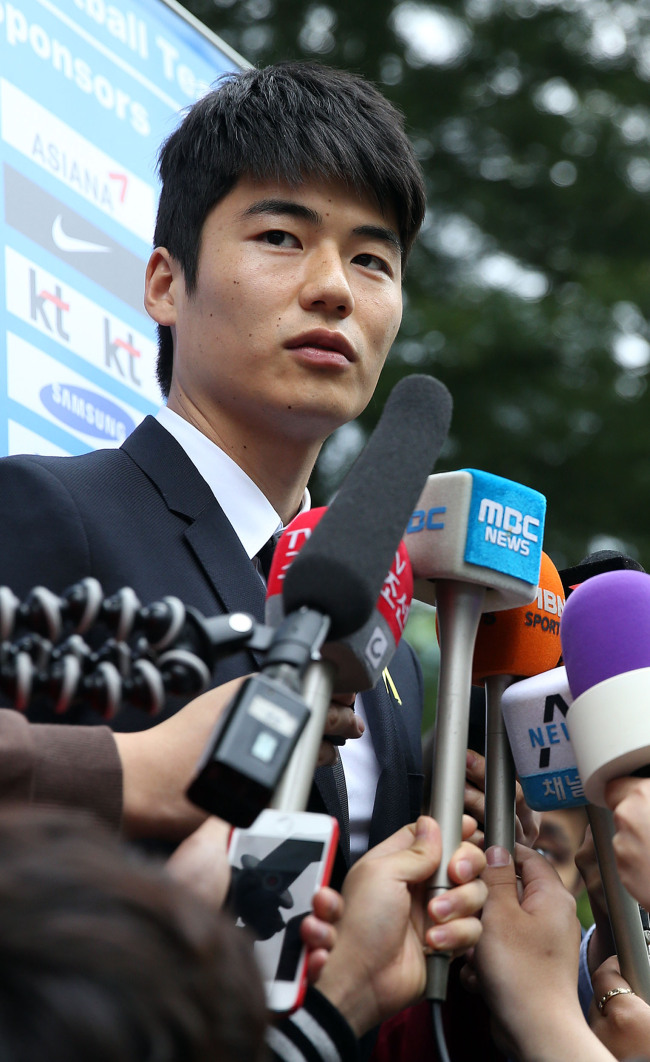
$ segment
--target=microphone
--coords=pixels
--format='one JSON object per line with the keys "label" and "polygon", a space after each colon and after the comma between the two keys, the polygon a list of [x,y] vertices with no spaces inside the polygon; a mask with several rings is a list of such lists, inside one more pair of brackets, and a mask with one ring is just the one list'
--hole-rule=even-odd
{"label": "microphone", "polygon": [[[284,812],[306,808],[332,692],[357,692],[373,688],[393,656],[407,619],[413,592],[412,570],[404,544],[400,542],[371,616],[359,630],[334,642],[328,641],[322,646],[320,661],[314,662],[305,677],[304,695],[311,709],[311,715],[271,801],[271,806]],[[272,625],[279,623],[284,617],[283,587],[286,573],[326,511],[323,507],[297,515],[286,528],[275,550],[268,579],[265,620]]]}
{"label": "microphone", "polygon": [[433,377],[415,374],[402,379],[391,392],[375,431],[345,478],[344,485],[335,497],[320,522],[317,534],[312,535],[287,573],[283,589],[284,607],[287,614],[303,606],[315,607],[331,618],[331,638],[337,639],[359,629],[371,614],[395,552],[430,470],[437,459],[448,434],[452,405],[448,390]]}
{"label": "microphone", "polygon": [[609,571],[628,570],[644,571],[643,566],[633,558],[614,550],[601,550],[590,554],[578,564],[560,571],[560,575],[563,584],[566,598],[581,583],[595,576]]}
{"label": "microphone", "polygon": [[533,601],[537,590],[546,503],[543,495],[518,483],[475,469],[464,469],[430,476],[409,523],[405,538],[414,573],[414,597],[433,605],[437,604],[437,586],[441,581],[452,580],[484,588],[484,612],[518,607]]}
{"label": "microphone", "polygon": [[616,864],[612,844],[614,829],[612,816],[608,809],[587,803],[567,722],[575,708],[564,665],[554,669],[517,682],[504,691],[502,703],[503,714],[518,774],[526,800],[531,808],[541,811],[570,808],[585,805],[592,833],[614,941],[623,976],[646,1002],[650,1002],[650,967],[639,907],[621,883]]}
{"label": "microphone", "polygon": [[568,713],[573,702],[564,665],[525,678],[508,687],[502,696],[502,712],[520,783],[527,803],[532,809],[541,811],[582,806],[587,802],[567,724]]}
{"label": "microphone", "polygon": [[562,622],[561,640],[568,681],[574,701],[567,721],[586,795],[591,802],[605,807],[604,788],[610,779],[639,772],[645,773],[650,761],[650,722],[645,711],[650,680],[650,576],[638,570],[619,570],[600,574],[577,587],[568,599]]}
{"label": "microphone", "polygon": [[[415,596],[436,605],[441,649],[433,758],[433,775],[430,812],[442,829],[442,855],[440,866],[430,883],[430,894],[438,894],[451,886],[446,870],[451,856],[461,842],[466,753],[474,644],[481,613],[517,607],[532,602],[536,597],[541,559],[541,546],[546,505],[544,496],[530,488],[473,468],[430,476],[406,530],[405,541],[413,567]],[[427,960],[427,997],[432,1000],[445,1000],[449,957],[438,953]]]}
{"label": "microphone", "polygon": [[[282,595],[285,618],[276,630],[260,675],[251,677],[220,721],[214,740],[209,744],[187,796],[196,803],[237,826],[249,826],[274,793],[309,715],[303,684],[308,681],[313,710],[323,721],[331,698],[333,668],[323,663],[313,664],[327,636],[336,641],[356,631],[368,621],[419,493],[446,439],[451,417],[451,395],[437,379],[419,374],[402,379],[392,391],[373,434],[344,481],[338,493],[285,575]],[[278,686],[281,709],[283,687],[297,696],[305,710],[300,718],[273,711]],[[305,764],[301,774],[313,775],[313,764]]]}
{"label": "microphone", "polygon": [[[405,545],[400,541],[370,617],[359,630],[336,641],[327,640],[321,650],[322,658],[335,666],[334,692],[360,692],[374,687],[392,658],[403,633],[410,609],[413,592],[413,579],[411,565]],[[283,585],[286,574],[299,552],[326,511],[325,506],[299,514],[286,528],[276,547],[268,578],[265,618],[267,625],[276,626],[284,618]]]}
{"label": "microphone", "polygon": [[494,613],[483,613],[479,623],[473,661],[472,684],[485,686],[486,710],[485,848],[499,844],[514,853],[515,833],[515,769],[502,711],[502,697],[507,687],[518,678],[539,674],[555,667],[560,657],[560,619],[564,606],[564,594],[559,572],[547,554],[542,552],[537,596],[530,605]]}

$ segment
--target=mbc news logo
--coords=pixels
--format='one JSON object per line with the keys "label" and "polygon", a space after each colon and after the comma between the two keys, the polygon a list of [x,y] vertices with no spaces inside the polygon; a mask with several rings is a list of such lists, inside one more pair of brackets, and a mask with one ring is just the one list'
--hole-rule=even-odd
{"label": "mbc news logo", "polygon": [[[485,524],[485,541],[518,553],[522,556],[528,556],[530,552],[530,543],[536,544],[539,540],[537,532],[540,526],[540,519],[488,498],[483,498],[480,503],[477,522]],[[443,517],[446,512],[446,506],[440,506],[422,510],[417,510],[413,512],[406,530],[407,535],[427,530],[431,531],[444,530],[445,526]]]}
{"label": "mbc news logo", "polygon": [[536,544],[539,540],[535,531],[539,529],[540,520],[530,515],[526,515],[518,510],[509,506],[504,506],[499,502],[483,498],[480,504],[478,519],[479,523],[485,523],[485,541],[514,551],[525,557],[530,553],[530,543]]}

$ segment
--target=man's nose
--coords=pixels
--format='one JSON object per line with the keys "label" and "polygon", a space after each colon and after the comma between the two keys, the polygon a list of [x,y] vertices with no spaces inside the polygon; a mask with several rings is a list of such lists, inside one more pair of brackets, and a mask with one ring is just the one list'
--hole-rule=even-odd
{"label": "man's nose", "polygon": [[313,251],[305,265],[305,270],[300,299],[302,307],[309,310],[320,310],[324,312],[337,315],[342,318],[348,316],[354,308],[354,299],[350,285],[345,263],[338,249],[333,247],[322,248]]}

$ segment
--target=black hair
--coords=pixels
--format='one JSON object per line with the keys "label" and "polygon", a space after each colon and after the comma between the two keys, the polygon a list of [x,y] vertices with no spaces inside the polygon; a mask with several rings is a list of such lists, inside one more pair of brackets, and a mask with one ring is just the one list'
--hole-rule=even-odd
{"label": "black hair", "polygon": [[17,1062],[146,1062],[261,1062],[265,1057],[266,1010],[264,992],[249,941],[220,911],[210,909],[138,853],[127,851],[88,814],[13,806],[0,812],[0,1058]]}
{"label": "black hair", "polygon": [[[180,125],[161,146],[158,169],[162,183],[153,245],[165,247],[181,266],[188,295],[195,290],[201,231],[208,214],[242,176],[297,185],[306,179],[340,180],[360,194],[372,194],[382,210],[392,209],[396,216],[404,264],[422,222],[426,203],[422,172],[404,129],[402,114],[368,81],[351,73],[308,62],[286,62],[225,76],[216,88],[190,107]],[[159,325],[158,381],[166,397],[171,384],[173,350],[170,328]]]}

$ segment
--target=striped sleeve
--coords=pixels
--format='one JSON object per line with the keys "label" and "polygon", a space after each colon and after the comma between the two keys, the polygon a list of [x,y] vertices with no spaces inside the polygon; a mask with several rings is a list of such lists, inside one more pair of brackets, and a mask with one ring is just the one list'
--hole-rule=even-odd
{"label": "striped sleeve", "polygon": [[294,1013],[283,1018],[268,1028],[267,1042],[273,1062],[358,1062],[359,1055],[357,1041],[350,1027],[338,1010],[316,989],[316,988],[310,987],[307,991],[303,1005]]}

